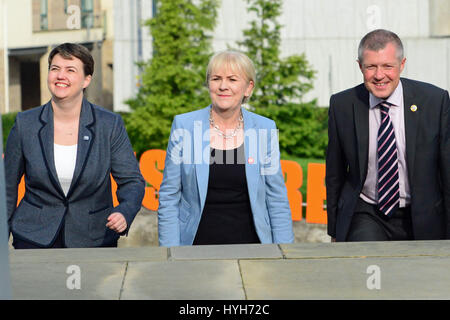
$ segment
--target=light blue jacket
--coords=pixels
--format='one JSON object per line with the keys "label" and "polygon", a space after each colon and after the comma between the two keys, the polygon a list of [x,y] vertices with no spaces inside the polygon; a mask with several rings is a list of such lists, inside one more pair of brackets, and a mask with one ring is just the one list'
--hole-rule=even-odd
{"label": "light blue jacket", "polygon": [[[160,245],[168,247],[184,245],[192,245],[198,228],[205,203],[208,187],[210,152],[209,112],[210,106],[200,110],[178,115],[174,118],[167,150],[163,180],[159,192],[158,227]],[[281,171],[278,138],[275,122],[269,119],[242,109],[244,123],[245,169],[250,202],[256,231],[261,243],[292,243],[294,239],[291,214],[284,179]]]}

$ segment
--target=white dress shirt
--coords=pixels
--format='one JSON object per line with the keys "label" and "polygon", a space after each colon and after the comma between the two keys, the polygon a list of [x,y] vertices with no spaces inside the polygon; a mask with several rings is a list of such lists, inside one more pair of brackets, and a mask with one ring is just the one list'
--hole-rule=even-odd
{"label": "white dress shirt", "polygon": [[405,134],[404,111],[403,88],[400,80],[399,84],[392,94],[385,100],[381,99],[369,94],[369,136],[368,159],[368,167],[366,179],[360,196],[363,200],[374,205],[378,203],[378,190],[377,186],[378,176],[378,156],[377,147],[378,131],[381,120],[380,109],[378,106],[381,102],[386,101],[392,104],[389,111],[389,115],[393,124],[398,154],[399,177],[400,199],[400,207],[404,207],[410,204],[410,191],[406,161],[406,141]]}
{"label": "white dress shirt", "polygon": [[54,153],[55,165],[59,181],[62,188],[66,196],[69,190],[72,180],[75,168],[76,162],[77,148],[77,144],[68,146],[62,145],[54,144]]}

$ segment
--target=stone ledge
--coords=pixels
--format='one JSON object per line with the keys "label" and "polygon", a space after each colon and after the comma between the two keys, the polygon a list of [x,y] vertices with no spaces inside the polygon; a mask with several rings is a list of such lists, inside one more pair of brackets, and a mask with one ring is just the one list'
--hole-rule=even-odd
{"label": "stone ledge", "polygon": [[288,259],[301,259],[324,258],[355,258],[359,257],[363,258],[368,257],[403,257],[426,256],[450,256],[450,241],[445,240],[441,241],[403,241],[381,242],[352,242],[324,243],[297,243],[285,245],[280,245],[284,255]]}
{"label": "stone ledge", "polygon": [[[314,259],[258,261],[252,260],[241,261],[241,272],[248,299],[254,300],[277,299],[295,300],[304,299],[417,299],[423,300],[430,299],[450,299],[450,273],[447,269],[450,265],[450,257],[417,257],[412,259],[402,258],[376,258]],[[370,268],[375,266],[380,272],[380,289],[369,290],[367,283],[372,273]]]}
{"label": "stone ledge", "polygon": [[[115,300],[119,299],[122,283],[125,273],[127,263],[123,262],[77,262],[75,263],[54,262],[22,263],[11,263],[11,277],[12,293],[13,299],[28,300],[42,299],[43,300]],[[71,276],[74,272],[71,266],[79,267],[81,278],[79,289],[75,289],[75,283],[71,281]]]}
{"label": "stone ledge", "polygon": [[206,261],[178,261],[156,262],[133,262],[129,263],[126,277],[124,283],[121,299],[126,300],[130,299],[137,300],[157,299],[194,300],[218,300],[227,299],[240,300],[245,299],[244,289],[243,289],[239,266],[237,261],[227,260],[210,260]]}
{"label": "stone ledge", "polygon": [[185,246],[169,248],[170,258],[174,260],[181,260],[226,259],[224,260],[231,259],[235,260],[238,259],[279,259],[284,257],[278,245],[272,244],[248,244],[246,245],[216,245],[194,246]]}
{"label": "stone ledge", "polygon": [[49,262],[55,263],[62,262],[118,262],[141,261],[163,261],[167,260],[168,254],[167,248],[161,247],[144,247],[134,248],[98,248],[54,249],[49,249],[37,250],[33,249],[25,250],[10,250],[10,264],[19,263],[26,263]]}
{"label": "stone ledge", "polygon": [[[95,299],[175,299],[203,300],[228,299],[238,300],[269,299],[450,299],[450,240],[437,241],[384,242],[358,243],[305,243],[274,245],[252,245],[206,246],[164,248],[160,247],[26,250],[10,250],[10,264],[13,299]],[[370,266],[378,267],[381,279],[381,289],[368,290],[367,283],[371,274],[368,270]],[[69,266],[79,267],[81,289],[69,289],[73,274]]]}

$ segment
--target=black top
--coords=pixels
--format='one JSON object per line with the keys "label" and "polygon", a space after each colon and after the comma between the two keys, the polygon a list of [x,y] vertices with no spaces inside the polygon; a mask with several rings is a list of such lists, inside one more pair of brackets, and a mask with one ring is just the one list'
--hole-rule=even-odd
{"label": "black top", "polygon": [[240,147],[229,150],[211,149],[210,166],[207,196],[200,223],[193,244],[196,245],[219,244],[260,243],[254,225],[248,192],[245,171],[245,158],[244,143]]}

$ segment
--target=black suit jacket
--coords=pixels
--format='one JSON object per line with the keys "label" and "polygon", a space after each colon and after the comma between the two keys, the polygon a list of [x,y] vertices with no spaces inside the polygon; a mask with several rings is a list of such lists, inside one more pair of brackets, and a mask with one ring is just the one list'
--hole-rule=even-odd
{"label": "black suit jacket", "polygon": [[[5,152],[5,170],[9,227],[14,236],[43,247],[51,246],[60,230],[64,225],[65,244],[69,247],[86,247],[107,246],[115,243],[120,235],[106,227],[107,217],[113,212],[123,213],[129,227],[140,208],[144,193],[145,183],[140,172],[139,167],[120,116],[93,104],[84,99],[80,116],[76,164],[70,188],[66,197],[60,185],[54,161],[54,139],[53,110],[50,102],[42,106],[18,114],[14,126],[9,135]],[[18,184],[24,173],[26,190],[23,199],[16,209]],[[118,184],[117,196],[120,204],[113,209],[110,173]]]}
{"label": "black suit jacket", "polygon": [[[430,84],[401,78],[404,96],[404,113],[406,144],[406,160],[411,193],[411,209],[414,239],[450,239],[450,118],[449,113],[450,105],[448,92]],[[330,100],[328,132],[329,138],[326,160],[326,183],[328,226],[328,234],[338,241],[345,241],[356,205],[367,175],[369,127],[369,93],[363,83],[361,85],[333,95]],[[411,111],[411,105],[417,105],[417,111]]]}

